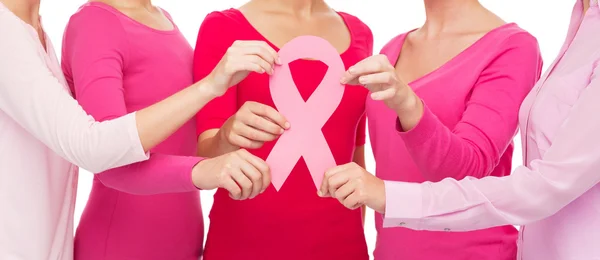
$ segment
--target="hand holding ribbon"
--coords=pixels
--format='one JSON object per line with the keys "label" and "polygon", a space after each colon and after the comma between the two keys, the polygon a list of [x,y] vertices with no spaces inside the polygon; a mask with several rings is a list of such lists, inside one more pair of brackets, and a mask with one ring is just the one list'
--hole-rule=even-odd
{"label": "hand holding ribbon", "polygon": [[386,105],[397,113],[401,123],[403,130],[408,131],[416,126],[423,114],[423,104],[421,100],[408,85],[401,80],[395,68],[385,55],[377,55],[365,59],[348,69],[341,80],[341,84],[361,85],[365,86],[372,93],[370,97],[374,100],[379,100],[384,101]]}

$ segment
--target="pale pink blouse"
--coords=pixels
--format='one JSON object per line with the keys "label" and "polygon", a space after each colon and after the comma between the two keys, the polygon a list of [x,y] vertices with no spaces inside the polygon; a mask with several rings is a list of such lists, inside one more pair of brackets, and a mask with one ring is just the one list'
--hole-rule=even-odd
{"label": "pale pink blouse", "polygon": [[47,41],[47,52],[41,45],[36,31],[0,3],[0,259],[39,260],[69,260],[73,258],[73,217],[77,180],[77,168],[74,164],[95,172],[148,159],[139,140],[134,113],[114,120],[98,123],[82,109],[70,94],[51,43]]}

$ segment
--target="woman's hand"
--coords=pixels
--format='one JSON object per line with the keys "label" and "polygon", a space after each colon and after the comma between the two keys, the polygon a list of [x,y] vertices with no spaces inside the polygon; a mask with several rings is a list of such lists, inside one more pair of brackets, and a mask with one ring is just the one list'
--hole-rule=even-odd
{"label": "woman's hand", "polygon": [[423,113],[423,105],[420,99],[407,84],[402,81],[398,75],[394,66],[390,63],[388,58],[384,55],[377,55],[365,59],[350,68],[344,75],[341,80],[341,84],[362,85],[369,89],[372,99],[384,101],[387,106],[396,112],[405,131],[412,129],[419,121]]}
{"label": "woman's hand", "polygon": [[276,110],[270,106],[255,102],[248,101],[237,112],[226,121],[219,131],[218,136],[231,145],[237,148],[256,149],[261,147],[266,142],[275,140],[286,130],[290,127],[286,119]]}
{"label": "woman's hand", "polygon": [[225,188],[229,193],[231,198],[238,200],[251,199],[265,191],[270,184],[271,179],[269,166],[261,159],[251,154],[245,150],[242,149],[213,158],[204,160],[198,163],[194,168],[192,172],[192,178],[194,185],[200,189],[207,190],[218,188]]}
{"label": "woman's hand", "polygon": [[386,200],[385,189],[384,182],[367,171],[355,163],[350,163],[332,168],[326,172],[319,192],[319,196],[324,197],[331,197],[335,198],[346,207],[353,210],[365,205],[380,213],[384,213]]}
{"label": "woman's hand", "polygon": [[280,64],[278,53],[264,41],[235,41],[225,54],[212,72],[208,75],[207,79],[210,83],[213,93],[217,96],[221,96],[226,92],[228,88],[237,84],[249,75],[250,71],[261,74],[266,73],[270,75],[273,73],[273,68],[276,64]]}

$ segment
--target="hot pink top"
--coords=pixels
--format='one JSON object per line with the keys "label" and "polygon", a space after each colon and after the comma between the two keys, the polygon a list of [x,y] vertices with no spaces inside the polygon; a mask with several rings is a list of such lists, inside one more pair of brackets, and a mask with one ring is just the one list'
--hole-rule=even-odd
{"label": "hot pink top", "polygon": [[578,0],[575,6],[567,38],[557,59],[525,100],[520,111],[520,122],[526,165],[518,167],[511,175],[500,178],[488,177],[481,179],[467,178],[461,181],[447,179],[436,183],[428,182],[421,184],[397,182],[386,182],[386,208],[384,225],[388,227],[400,226],[422,230],[438,230],[467,231],[509,224],[522,225],[522,230],[519,245],[519,260],[600,260],[600,184],[600,121],[598,117],[600,102],[600,11],[597,0],[590,0],[591,4],[587,13],[583,13],[582,0]]}
{"label": "hot pink top", "polygon": [[[376,173],[381,179],[419,183],[426,181],[438,181],[448,177],[462,179],[468,176],[479,178],[486,176],[503,176],[510,173],[513,148],[512,140],[517,131],[519,105],[539,78],[542,62],[536,39],[515,24],[506,24],[490,32],[457,56],[434,71],[408,84],[425,103],[424,114],[418,125],[409,132],[398,132],[397,127],[397,115],[382,102],[369,99],[367,103],[369,130],[376,163]],[[408,259],[450,259],[511,260],[516,257],[517,231],[512,225],[464,233],[415,231],[404,228],[382,228],[382,215],[376,214],[378,238],[374,255],[377,260]],[[396,63],[407,34],[403,34],[395,38],[384,47],[381,53],[387,55],[392,64]]]}
{"label": "hot pink top", "polygon": [[[197,260],[201,252],[203,237],[203,223],[198,191],[191,181],[191,170],[201,159],[191,156],[196,153],[195,123],[190,121],[152,150],[150,160],[102,172],[96,176],[89,200],[78,227],[75,240],[75,258],[84,260],[107,259],[115,260],[128,259],[162,260],[167,259]],[[147,107],[179,91],[193,83],[192,66],[193,50],[177,28],[170,31],[159,31],[143,25],[105,4],[95,2],[84,5],[70,20],[65,32],[63,48],[63,71],[79,103],[97,120],[107,120]]]}

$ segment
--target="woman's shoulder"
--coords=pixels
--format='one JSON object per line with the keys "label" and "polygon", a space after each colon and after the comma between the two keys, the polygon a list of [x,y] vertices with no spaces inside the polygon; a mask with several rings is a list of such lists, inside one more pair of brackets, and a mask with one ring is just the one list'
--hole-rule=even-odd
{"label": "woman's shoulder", "polygon": [[537,38],[530,33],[526,30],[522,28],[515,23],[508,23],[494,29],[489,32],[481,39],[487,39],[488,44],[495,46],[501,53],[504,50],[517,47],[523,47],[532,49],[536,50],[539,48]]}
{"label": "woman's shoulder", "polygon": [[231,30],[239,29],[245,27],[238,27],[242,24],[246,24],[246,20],[242,13],[239,10],[232,8],[220,11],[214,11],[207,14],[202,22],[201,29],[207,29],[216,28],[226,31],[221,31],[221,33],[231,33]]}

